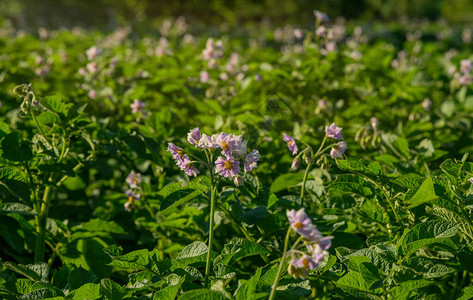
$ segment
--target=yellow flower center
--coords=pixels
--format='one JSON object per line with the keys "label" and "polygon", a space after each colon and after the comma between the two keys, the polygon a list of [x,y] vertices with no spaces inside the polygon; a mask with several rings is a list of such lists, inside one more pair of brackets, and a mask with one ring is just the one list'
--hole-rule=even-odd
{"label": "yellow flower center", "polygon": [[134,197],[130,196],[129,195],[128,202],[133,202],[133,198]]}
{"label": "yellow flower center", "polygon": [[298,229],[301,229],[303,226],[304,225],[300,222],[298,222],[294,224],[294,227]]}
{"label": "yellow flower center", "polygon": [[288,146],[290,146],[294,143],[293,142],[291,139],[288,143]]}
{"label": "yellow flower center", "polygon": [[229,150],[230,148],[229,144],[226,142],[222,142],[222,148],[225,150]]}
{"label": "yellow flower center", "polygon": [[302,260],[302,261],[304,268],[307,268],[305,269],[309,268],[309,262],[305,256]]}
{"label": "yellow flower center", "polygon": [[181,158],[182,158],[182,157],[184,153],[182,150],[177,150],[176,152],[178,153]]}
{"label": "yellow flower center", "polygon": [[227,170],[231,170],[233,165],[232,162],[228,161],[226,161],[225,160],[224,165]]}

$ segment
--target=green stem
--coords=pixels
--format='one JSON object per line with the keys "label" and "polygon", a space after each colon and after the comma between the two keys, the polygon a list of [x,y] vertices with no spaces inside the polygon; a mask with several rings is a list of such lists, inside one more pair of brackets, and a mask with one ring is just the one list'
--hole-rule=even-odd
{"label": "green stem", "polygon": [[213,243],[214,223],[215,199],[216,190],[218,185],[215,180],[214,171],[212,164],[212,160],[213,156],[211,152],[209,156],[206,150],[206,155],[211,178],[211,186],[210,211],[209,230],[208,251],[206,261],[205,277],[204,282],[206,287],[209,287],[209,277],[211,266],[211,256]]}
{"label": "green stem", "polygon": [[306,183],[311,166],[312,168],[313,161],[311,161],[307,166],[304,175],[302,185],[300,199],[301,197],[301,202],[300,204],[302,207],[303,203],[304,195],[305,191]]}
{"label": "green stem", "polygon": [[36,126],[40,132],[40,133],[45,140],[46,141],[48,141],[49,144],[49,142],[40,125],[36,118],[35,114],[33,109],[30,110],[32,118]]}
{"label": "green stem", "polygon": [[[46,225],[49,211],[49,207],[51,196],[50,198],[51,190],[51,185],[48,185],[45,190],[42,201],[41,208],[38,219],[37,229],[39,229],[35,247],[34,260],[35,263],[42,262],[44,261],[45,241],[46,229]],[[47,184],[51,184],[52,178],[50,177]]]}
{"label": "green stem", "polygon": [[215,199],[215,192],[216,187],[212,186],[211,193],[211,197],[210,218],[209,233],[208,250],[206,262],[205,279],[205,285],[209,287],[209,277],[211,266],[211,257],[213,242],[214,221]]}
{"label": "green stem", "polygon": [[273,300],[276,294],[277,285],[278,285],[282,271],[283,268],[286,260],[286,256],[289,239],[291,232],[291,227],[289,227],[285,238],[283,254],[281,260],[276,276],[270,295],[269,300]]}

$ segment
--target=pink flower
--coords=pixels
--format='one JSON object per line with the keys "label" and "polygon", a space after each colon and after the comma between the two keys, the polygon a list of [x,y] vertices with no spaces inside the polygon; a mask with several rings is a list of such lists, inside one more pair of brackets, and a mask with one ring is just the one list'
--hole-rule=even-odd
{"label": "pink flower", "polygon": [[221,132],[216,138],[216,142],[222,150],[223,153],[228,157],[232,156],[232,153],[235,148],[235,143],[234,136],[228,134],[224,132]]}
{"label": "pink flower", "polygon": [[310,219],[305,212],[303,207],[297,211],[293,209],[286,212],[287,216],[289,220],[291,228],[296,232],[305,238],[310,240],[311,235],[318,234],[319,232],[315,226],[312,223]]}
{"label": "pink flower", "polygon": [[89,98],[92,99],[96,99],[97,95],[97,92],[94,90],[90,90],[88,93]]}
{"label": "pink flower", "polygon": [[466,74],[462,75],[459,79],[459,83],[462,85],[466,85],[470,83],[472,81],[470,77]]}
{"label": "pink flower", "polygon": [[247,172],[252,170],[257,167],[257,163],[261,156],[257,150],[253,150],[253,151],[246,155],[244,163],[244,171]]}
{"label": "pink flower", "polygon": [[200,74],[200,82],[203,83],[207,83],[209,80],[209,73],[206,71],[202,71]]}
{"label": "pink flower", "polygon": [[231,157],[229,157],[225,158],[221,156],[216,160],[215,165],[216,163],[216,167],[215,169],[217,173],[224,177],[233,177],[237,175],[240,170],[240,166],[238,161],[236,161]]}
{"label": "pink flower", "polygon": [[309,244],[306,246],[308,251],[313,254],[312,255],[312,259],[315,264],[315,267],[318,267],[323,260],[326,255],[328,255],[328,251],[329,247],[330,249],[332,236],[328,236],[330,237],[325,237],[318,240],[317,243],[313,244]]}
{"label": "pink flower", "polygon": [[287,141],[287,145],[290,151],[292,151],[293,156],[294,155],[297,154],[298,150],[298,149],[297,145],[295,141],[292,137],[285,133],[283,133],[283,139],[286,143]]}
{"label": "pink flower", "polygon": [[472,183],[473,185],[473,177],[472,177],[468,179],[470,183]]}
{"label": "pink flower", "polygon": [[293,259],[290,263],[288,267],[288,273],[294,277],[295,278],[299,278],[304,279],[307,277],[309,270],[315,269],[317,265],[310,256],[306,255],[305,255],[300,258]]}
{"label": "pink flower", "polygon": [[426,98],[427,99],[424,99],[422,103],[422,107],[427,111],[429,111],[431,109],[432,101],[430,99]]}
{"label": "pink flower", "polygon": [[460,70],[463,74],[467,74],[471,72],[472,67],[472,63],[471,61],[467,59],[464,59],[460,61]]}
{"label": "pink flower", "polygon": [[93,46],[87,50],[86,49],[86,53],[88,60],[92,60],[96,57],[101,53],[101,49],[95,46]]}
{"label": "pink flower", "polygon": [[86,65],[87,70],[91,73],[96,73],[98,69],[97,64],[96,62],[91,62]]}
{"label": "pink flower", "polygon": [[133,171],[131,171],[127,177],[126,179],[126,183],[131,187],[129,188],[138,188],[138,185],[141,183],[142,179],[141,174],[137,173],[136,173]]}
{"label": "pink flower", "polygon": [[141,111],[144,107],[147,104],[144,102],[136,99],[130,106],[132,110],[133,113],[137,113]]}
{"label": "pink flower", "polygon": [[342,129],[341,127],[337,127],[333,122],[330,126],[326,126],[325,130],[326,132],[327,137],[336,139],[341,140],[343,139],[343,137],[341,133]]}
{"label": "pink flower", "polygon": [[216,141],[216,135],[209,136],[205,134],[202,134],[201,138],[200,138],[198,146],[203,149],[211,150],[216,149],[220,146],[219,145]]}
{"label": "pink flower", "polygon": [[332,158],[338,158],[343,159],[343,155],[347,148],[346,143],[343,141],[339,143],[332,148],[330,154]]}
{"label": "pink flower", "polygon": [[199,142],[201,138],[201,135],[199,127],[197,127],[193,129],[188,133],[188,139],[189,143],[190,143],[195,146],[198,146]]}
{"label": "pink flower", "polygon": [[168,147],[167,151],[171,152],[171,154],[175,160],[179,163],[181,161],[182,161],[183,156],[185,156],[183,149],[170,142],[169,144],[168,142]]}
{"label": "pink flower", "polygon": [[140,194],[137,194],[133,192],[133,190],[129,189],[131,190],[127,190],[125,193],[128,197],[128,201],[131,202],[135,200],[140,200],[141,196]]}

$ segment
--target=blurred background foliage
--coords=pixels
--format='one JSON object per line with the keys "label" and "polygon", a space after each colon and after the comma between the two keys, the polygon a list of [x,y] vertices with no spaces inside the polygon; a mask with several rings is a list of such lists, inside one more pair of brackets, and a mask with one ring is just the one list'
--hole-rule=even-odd
{"label": "blurred background foliage", "polygon": [[223,24],[232,28],[247,23],[270,22],[277,25],[291,24],[305,26],[313,22],[313,16],[310,12],[315,9],[325,12],[332,18],[340,16],[348,20],[369,21],[373,20],[386,21],[399,21],[408,19],[433,21],[442,20],[452,24],[470,23],[473,18],[473,0],[313,0],[294,0],[290,1],[276,0],[210,0],[206,1],[194,0],[180,1],[154,0],[1,0],[0,5],[0,19],[10,19],[16,27],[26,30],[34,30],[39,27],[54,28],[79,26],[89,28],[105,29],[114,28],[119,25],[131,25],[137,28],[152,28],[166,17],[184,16],[189,23],[197,25],[210,26],[219,26]]}

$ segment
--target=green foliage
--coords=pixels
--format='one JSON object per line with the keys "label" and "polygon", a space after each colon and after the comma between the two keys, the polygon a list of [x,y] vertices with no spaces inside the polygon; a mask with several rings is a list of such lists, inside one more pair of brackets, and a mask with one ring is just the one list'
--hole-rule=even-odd
{"label": "green foliage", "polygon": [[[323,23],[327,34],[315,33],[313,28],[277,27],[267,24],[233,31],[223,28],[202,33],[178,19],[147,33],[120,27],[109,34],[85,30],[40,31],[40,36],[12,31],[7,23],[0,31],[0,102],[0,299],[268,299],[277,277],[276,299],[403,299],[470,298],[473,267],[473,163],[467,154],[473,150],[473,85],[459,83],[461,60],[472,58],[468,32],[429,23],[401,25],[347,23],[344,27],[334,23]],[[205,133],[230,132],[242,135],[261,156],[255,169],[244,173],[243,154],[240,163],[243,183],[208,172],[205,154],[216,159],[221,150],[205,151],[186,142],[186,133],[197,126]],[[332,236],[332,244],[321,263],[307,273],[294,273],[292,261],[307,250],[307,240],[298,240],[299,248],[290,244],[286,261],[281,259],[288,223],[287,210],[303,208],[323,237]],[[183,149],[178,158],[186,154],[201,174],[193,178],[180,171],[167,147],[172,142]],[[326,137],[325,127],[334,122],[342,128],[347,151],[337,159],[329,153],[341,148],[340,140]],[[215,62],[204,59],[208,35],[214,37]],[[283,132],[294,137],[299,151],[293,155],[282,138]],[[297,241],[294,231],[288,241]],[[94,45],[102,50],[93,53]],[[209,248],[211,231],[213,246]]]}

